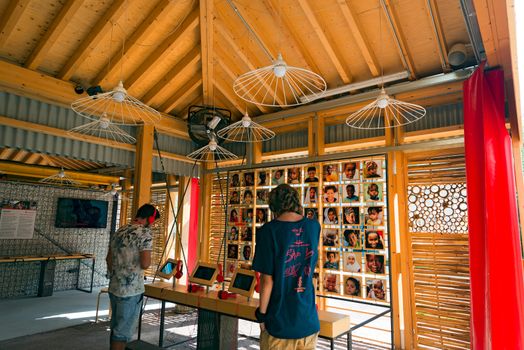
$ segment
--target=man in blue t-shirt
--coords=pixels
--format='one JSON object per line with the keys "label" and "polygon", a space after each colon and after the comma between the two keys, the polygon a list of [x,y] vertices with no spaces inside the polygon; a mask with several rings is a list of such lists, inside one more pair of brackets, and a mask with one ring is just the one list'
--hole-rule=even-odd
{"label": "man in blue t-shirt", "polygon": [[318,222],[303,217],[299,196],[296,190],[283,183],[271,191],[269,197],[269,207],[277,218],[263,226],[257,234],[256,241],[256,248],[253,264],[253,269],[261,273],[260,284],[260,305],[256,312],[256,318],[261,324],[261,333],[260,344],[261,350],[267,349],[284,348],[288,346],[306,349],[315,349],[320,326],[315,303],[315,292],[312,278],[318,257],[318,248],[320,233],[320,226]]}

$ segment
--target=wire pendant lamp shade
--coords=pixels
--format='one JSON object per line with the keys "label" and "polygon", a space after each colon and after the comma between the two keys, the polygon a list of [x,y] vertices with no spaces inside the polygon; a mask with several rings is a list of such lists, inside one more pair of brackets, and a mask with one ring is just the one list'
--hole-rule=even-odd
{"label": "wire pendant lamp shade", "polygon": [[310,102],[321,97],[326,90],[327,86],[325,81],[320,75],[308,70],[287,65],[283,59],[280,53],[277,59],[273,61],[272,65],[248,72],[240,76],[234,81],[233,88],[236,94],[245,101],[255,104],[272,107],[286,107],[295,106]]}
{"label": "wire pendant lamp shade", "polygon": [[230,125],[218,131],[217,134],[220,137],[226,140],[236,142],[252,142],[265,141],[270,139],[275,136],[275,132],[255,122],[251,119],[247,113],[246,113],[241,120]]}
{"label": "wire pendant lamp shade", "polygon": [[346,124],[351,127],[361,129],[382,129],[396,127],[412,123],[420,119],[426,115],[426,111],[424,107],[415,104],[404,102],[391,98],[386,92],[383,87],[380,93],[374,101],[347,117]]}
{"label": "wire pendant lamp shade", "polygon": [[152,124],[158,122],[161,118],[161,114],[157,111],[131,96],[127,92],[121,80],[118,85],[111,91],[86,97],[81,98],[75,101],[71,104],[71,108],[77,113],[89,119],[98,120],[101,116],[105,116],[112,124],[122,124],[135,125],[143,123]]}
{"label": "wire pendant lamp shade", "polygon": [[125,131],[117,126],[110,122],[108,118],[104,114],[104,116],[98,119],[88,123],[76,127],[67,131],[71,134],[74,133],[108,139],[112,141],[132,144],[136,144],[136,139]]}
{"label": "wire pendant lamp shade", "polygon": [[79,183],[75,181],[71,178],[65,173],[63,168],[61,168],[61,170],[56,174],[50,176],[39,181],[40,183],[44,183],[56,185],[79,185]]}
{"label": "wire pendant lamp shade", "polygon": [[216,140],[212,137],[207,145],[187,155],[187,158],[197,161],[206,162],[215,162],[238,159],[238,156],[217,144]]}

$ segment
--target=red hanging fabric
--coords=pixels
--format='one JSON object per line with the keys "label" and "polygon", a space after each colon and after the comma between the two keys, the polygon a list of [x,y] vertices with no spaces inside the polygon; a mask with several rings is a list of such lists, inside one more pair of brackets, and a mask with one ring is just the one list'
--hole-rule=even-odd
{"label": "red hanging fabric", "polygon": [[199,214],[199,200],[200,192],[199,179],[195,178],[191,178],[190,205],[189,225],[188,240],[188,247],[187,260],[189,275],[195,267],[197,262],[198,248],[198,238],[199,232],[198,228]]}
{"label": "red hanging fabric", "polygon": [[505,126],[504,87],[503,70],[484,71],[485,62],[484,62],[464,84],[464,122],[470,251],[471,303],[471,349],[524,349],[524,286],[516,202],[511,141]]}

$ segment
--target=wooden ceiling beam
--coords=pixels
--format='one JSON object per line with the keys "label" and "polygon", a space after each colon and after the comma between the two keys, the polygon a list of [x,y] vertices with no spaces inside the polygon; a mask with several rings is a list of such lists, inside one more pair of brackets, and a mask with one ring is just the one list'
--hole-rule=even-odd
{"label": "wooden ceiling beam", "polygon": [[193,10],[184,20],[181,25],[162,42],[139,66],[126,80],[127,89],[131,91],[136,84],[152,69],[156,67],[156,63],[160,61],[170,54],[171,50],[176,48],[182,39],[197,27],[199,24],[198,10]]}
{"label": "wooden ceiling beam", "polygon": [[176,110],[176,114],[182,119],[187,120],[189,107],[191,106],[195,106],[202,105],[203,103],[202,96],[198,96],[189,103],[183,107],[179,109]]}
{"label": "wooden ceiling beam", "polygon": [[216,79],[214,79],[214,85],[221,94],[237,109],[240,114],[244,114],[247,108],[247,103],[239,98],[237,96],[232,89],[230,84],[228,84],[222,79],[219,77]]}
{"label": "wooden ceiling beam", "polygon": [[12,150],[11,148],[5,147],[0,150],[0,159],[8,159],[8,156],[11,154]]}
{"label": "wooden ceiling beam", "polygon": [[43,159],[46,163],[47,164],[53,167],[59,167],[59,165],[55,163],[51,156],[42,153],[41,155]]}
{"label": "wooden ceiling beam", "polygon": [[113,22],[118,22],[119,18],[124,14],[127,2],[126,0],[115,0],[110,7],[91,29],[88,36],[84,39],[78,48],[74,52],[73,56],[69,58],[65,66],[61,70],[57,76],[62,80],[69,80],[78,68],[86,59],[91,52],[91,48],[99,45],[102,38],[109,32]]}
{"label": "wooden ceiling beam", "polygon": [[98,74],[92,82],[92,86],[101,85],[103,81],[114,81],[116,76],[119,72],[121,66],[122,66],[124,57],[129,57],[140,47],[140,43],[145,42],[150,35],[154,33],[153,27],[163,17],[167,16],[168,12],[165,8],[173,7],[176,1],[166,0],[161,0],[141,23],[135,30],[130,37],[126,39],[124,50],[122,53],[120,50],[111,57],[109,66],[105,66]]}
{"label": "wooden ceiling beam", "polygon": [[24,150],[18,150],[13,156],[10,160],[17,161],[17,162],[21,162],[28,154],[28,152]]}
{"label": "wooden ceiling beam", "polygon": [[214,0],[199,0],[200,14],[200,46],[202,61],[202,82],[203,100],[205,104],[209,104],[213,99],[213,95],[214,91],[213,87],[214,73],[213,49],[214,45],[214,28],[213,24],[214,20]]}
{"label": "wooden ceiling beam", "polygon": [[346,0],[338,2],[342,14],[348,25],[350,29],[349,31],[355,40],[365,61],[373,77],[379,76],[381,73],[379,67],[378,61],[375,55],[372,50],[370,45],[366,37],[364,36],[362,28],[357,18],[350,7]]}
{"label": "wooden ceiling beam", "polygon": [[381,5],[384,12],[390,25],[393,35],[396,39],[397,47],[405,69],[409,72],[409,80],[416,80],[416,74],[413,60],[407,48],[406,41],[400,27],[399,21],[393,8],[391,4],[391,0],[380,0]]}
{"label": "wooden ceiling beam", "polygon": [[141,96],[141,101],[146,104],[150,104],[158,94],[162,92],[169,84],[179,76],[182,75],[190,69],[194,68],[194,67],[199,61],[201,57],[200,48],[197,46],[187,54],[168,72],[142,97]]}
{"label": "wooden ceiling beam", "polygon": [[320,75],[320,70],[313,57],[307,49],[307,43],[301,40],[302,36],[298,31],[296,31],[292,21],[288,17],[284,16],[277,10],[279,7],[277,0],[262,0],[268,11],[273,18],[277,18],[282,21],[282,25],[280,29],[282,32],[282,36],[290,38],[290,46],[294,46],[298,48],[297,53],[303,56],[303,58],[308,65],[310,69]]}
{"label": "wooden ceiling beam", "polygon": [[16,155],[17,151],[16,149],[12,148],[5,148],[2,155],[2,159],[11,160]]}
{"label": "wooden ceiling beam", "polygon": [[198,72],[189,82],[183,85],[183,87],[165,101],[163,105],[161,105],[159,109],[165,113],[167,113],[171,111],[184,101],[193,93],[198,89],[199,89],[202,83],[202,79],[201,72]]}
{"label": "wooden ceiling beam", "polygon": [[[0,60],[0,87],[0,91],[7,91],[18,95],[25,96],[49,103],[56,104],[69,108],[71,103],[79,97],[74,91],[75,84],[70,82],[57,79],[40,72],[37,72]],[[167,134],[189,139],[185,122],[171,115],[163,114],[161,120],[154,126],[161,132]]]}
{"label": "wooden ceiling beam", "polygon": [[11,0],[1,19],[0,24],[0,48],[4,48],[7,41],[11,35],[26,9],[28,4],[29,4],[30,0]]}
{"label": "wooden ceiling beam", "polygon": [[446,45],[446,41],[444,35],[437,5],[436,6],[435,0],[427,0],[425,5],[429,20],[433,29],[434,38],[437,48],[443,72],[448,72],[451,70],[450,65],[448,59],[448,54]]}
{"label": "wooden ceiling beam", "polygon": [[[251,71],[259,68],[254,65],[252,59],[248,58],[243,52],[244,51],[237,44],[233,36],[218,17],[215,21],[215,26],[217,31],[228,44],[236,55],[238,55],[240,59]],[[274,95],[276,94],[273,89],[262,79],[258,78],[259,82],[268,90]],[[281,105],[285,104],[281,98],[277,96],[277,102]],[[253,54],[252,57],[256,57]]]}
{"label": "wooden ceiling beam", "polygon": [[53,47],[58,38],[62,33],[67,25],[71,22],[73,17],[81,6],[84,4],[85,0],[68,0],[63,6],[51,25],[46,31],[43,37],[39,41],[36,47],[25,62],[25,67],[32,70],[36,70],[47,54]]}
{"label": "wooden ceiling beam", "polygon": [[42,156],[38,153],[30,153],[26,160],[25,158],[23,161],[23,163],[28,164],[37,164],[37,162],[41,157]]}
{"label": "wooden ceiling beam", "polygon": [[340,54],[336,52],[331,43],[331,42],[326,35],[324,29],[318,21],[315,15],[313,10],[309,4],[307,0],[298,0],[298,2],[303,11],[304,12],[309,23],[312,27],[320,41],[324,49],[331,61],[335,67],[342,81],[346,84],[351,83],[352,79],[351,73],[345,68],[346,64],[344,64],[342,59],[340,58]]}

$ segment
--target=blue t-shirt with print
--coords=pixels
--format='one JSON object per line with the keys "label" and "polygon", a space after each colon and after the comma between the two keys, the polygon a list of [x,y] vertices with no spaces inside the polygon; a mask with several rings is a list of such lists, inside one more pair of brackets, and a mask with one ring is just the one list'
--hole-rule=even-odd
{"label": "blue t-shirt with print", "polygon": [[256,241],[256,250],[253,262],[253,269],[263,274],[271,275],[273,279],[273,287],[267,311],[267,320],[265,324],[268,333],[274,337],[285,339],[299,339],[313,334],[319,331],[320,327],[315,301],[315,292],[312,278],[318,257],[318,248],[320,232],[319,222],[304,218],[296,222],[289,222],[274,220],[264,225],[257,234]]}

